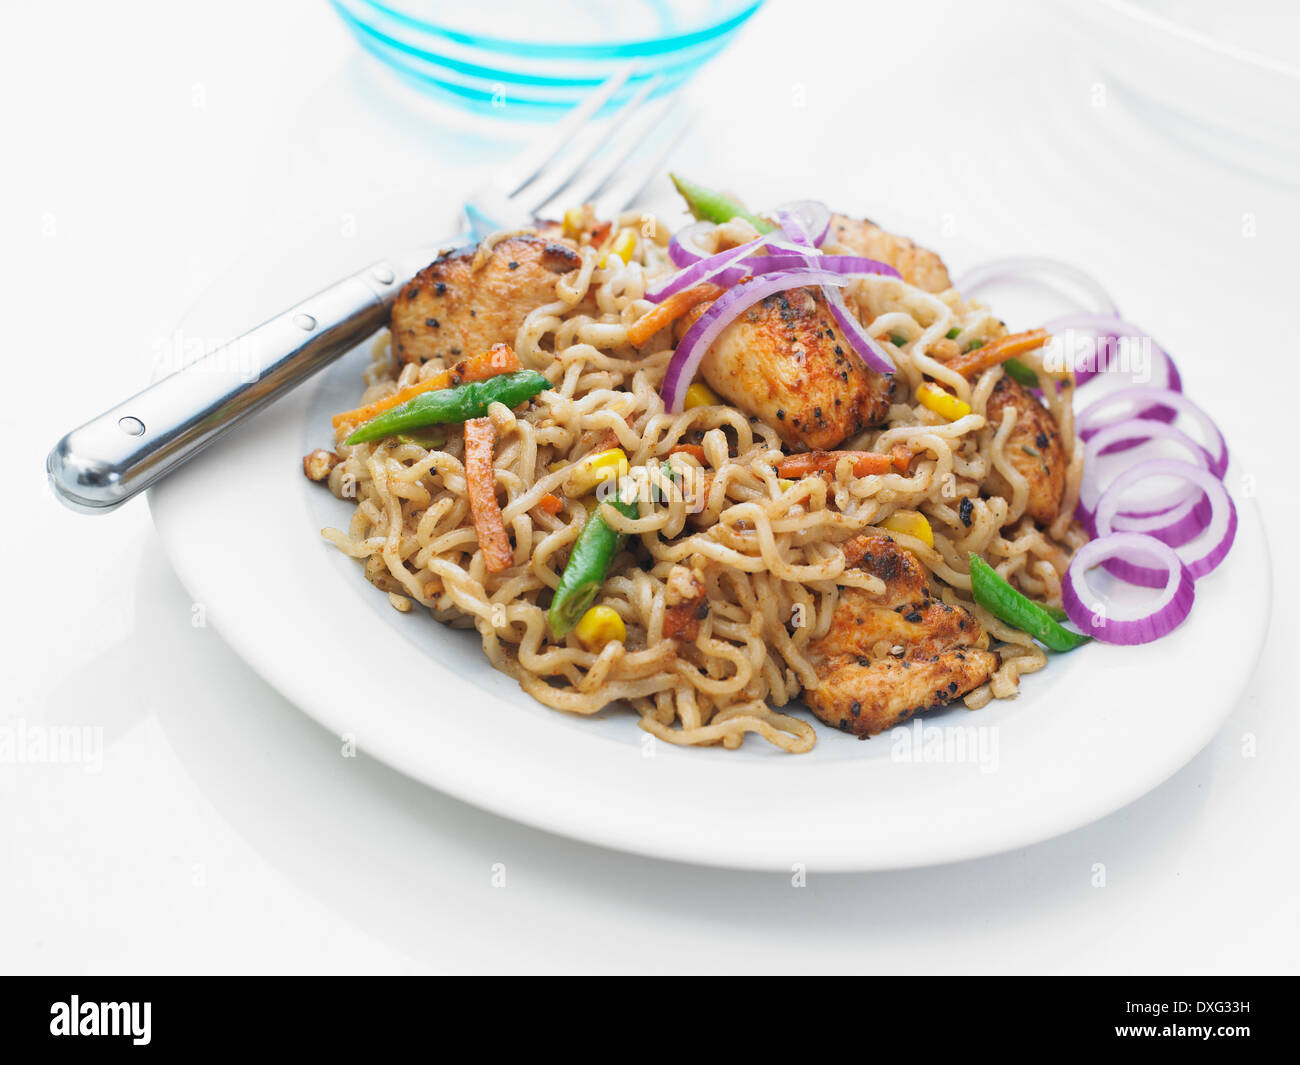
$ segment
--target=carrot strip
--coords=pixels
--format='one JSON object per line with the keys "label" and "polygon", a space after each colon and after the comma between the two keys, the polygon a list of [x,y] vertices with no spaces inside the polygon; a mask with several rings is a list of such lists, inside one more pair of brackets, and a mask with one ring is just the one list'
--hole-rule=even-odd
{"label": "carrot strip", "polygon": [[496,499],[493,455],[495,428],[490,418],[470,419],[464,423],[466,480],[472,518],[487,570],[497,572],[510,568],[513,564],[513,551],[507,535],[500,507]]}
{"label": "carrot strip", "polygon": [[584,455],[599,453],[621,447],[621,442],[615,430],[609,428],[602,430],[593,430],[586,432],[580,441],[587,446]]}
{"label": "carrot strip", "polygon": [[681,453],[690,455],[697,459],[701,465],[707,465],[707,461],[703,447],[696,444],[678,444],[671,448],[669,454],[674,454]]}
{"label": "carrot strip", "polygon": [[839,461],[846,457],[852,460],[852,469],[855,476],[887,473],[896,468],[896,460],[890,455],[872,452],[850,451],[815,451],[786,457],[777,465],[778,476],[789,479],[796,479],[819,474],[833,474]]}
{"label": "carrot strip", "polygon": [[537,505],[539,509],[548,514],[553,516],[559,513],[563,508],[563,502],[560,497],[552,493],[547,493],[541,497]]}
{"label": "carrot strip", "polygon": [[726,291],[719,286],[709,283],[703,283],[676,293],[666,299],[628,328],[628,341],[638,347],[650,340],[653,336],[701,302],[717,299]]}
{"label": "carrot strip", "polygon": [[911,462],[915,456],[913,452],[905,446],[901,444],[896,444],[891,448],[890,457],[893,464],[899,471],[905,472],[909,469]]}
{"label": "carrot strip", "polygon": [[966,376],[985,371],[1009,359],[1040,348],[1051,339],[1051,335],[1044,329],[1036,329],[1002,337],[972,351],[967,352],[947,362],[947,366]]}
{"label": "carrot strip", "polygon": [[356,409],[334,415],[332,421],[338,439],[346,438],[360,425],[371,420],[383,412],[401,405],[423,393],[448,388],[467,381],[475,381],[520,370],[520,364],[512,349],[506,344],[497,344],[487,351],[467,358],[423,381],[407,386],[393,394]]}

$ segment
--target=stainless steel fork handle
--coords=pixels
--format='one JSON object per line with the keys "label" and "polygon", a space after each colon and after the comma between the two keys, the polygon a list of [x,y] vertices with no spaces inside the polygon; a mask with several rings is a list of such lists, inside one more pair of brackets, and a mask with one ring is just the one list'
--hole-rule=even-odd
{"label": "stainless steel fork handle", "polygon": [[46,462],[50,484],[63,501],[79,510],[102,513],[114,509],[172,471],[239,422],[319,370],[382,327],[405,278],[390,261],[381,261],[319,292],[241,336],[209,352],[66,435],[52,450]]}

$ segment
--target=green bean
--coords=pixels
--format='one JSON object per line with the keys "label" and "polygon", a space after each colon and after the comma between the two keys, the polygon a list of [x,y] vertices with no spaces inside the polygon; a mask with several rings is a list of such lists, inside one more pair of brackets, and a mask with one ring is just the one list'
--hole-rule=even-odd
{"label": "green bean", "polygon": [[969,556],[973,597],[978,604],[1007,624],[1034,637],[1051,650],[1061,652],[1068,651],[1090,641],[1090,637],[1067,630],[1054,619],[1050,610],[1020,593],[979,556],[972,551]]}
{"label": "green bean", "polygon": [[739,203],[720,193],[688,181],[675,174],[669,175],[678,191],[686,201],[688,208],[696,219],[723,224],[736,217],[744,218],[760,233],[769,233],[777,228],[774,224],[748,211]]}
{"label": "green bean", "polygon": [[[606,522],[599,507],[589,516],[574,545],[548,611],[549,626],[556,637],[563,638],[571,631],[598,595],[613,560],[626,538]],[[634,519],[640,515],[636,501],[628,503],[615,496],[605,501],[626,517]]]}
{"label": "green bean", "polygon": [[500,402],[511,408],[516,407],[551,386],[544,374],[531,370],[522,370],[448,388],[425,392],[363,424],[344,442],[349,445],[360,443],[441,424],[458,423],[485,416],[491,403]]}
{"label": "green bean", "polygon": [[1035,371],[1025,364],[1014,358],[1009,358],[1002,364],[1007,376],[1020,385],[1031,388],[1036,388],[1039,384]]}

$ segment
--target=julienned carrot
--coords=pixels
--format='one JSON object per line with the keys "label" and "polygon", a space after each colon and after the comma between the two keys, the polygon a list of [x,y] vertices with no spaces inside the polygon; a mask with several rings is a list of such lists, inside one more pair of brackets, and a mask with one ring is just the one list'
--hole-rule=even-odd
{"label": "julienned carrot", "polygon": [[709,283],[703,283],[673,294],[628,328],[628,341],[635,346],[641,346],[656,334],[699,303],[719,298],[726,291],[719,286]]}
{"label": "julienned carrot", "polygon": [[893,455],[872,452],[852,451],[815,451],[786,457],[777,465],[778,476],[789,479],[795,479],[822,474],[833,474],[840,460],[846,458],[852,460],[852,473],[858,477],[874,474],[884,474],[898,468],[898,462]]}
{"label": "julienned carrot", "polygon": [[906,472],[909,468],[915,454],[908,448],[901,444],[895,444],[891,449],[890,454],[891,460],[896,468],[902,472]]}
{"label": "julienned carrot", "polygon": [[507,535],[501,511],[496,499],[493,453],[496,430],[490,418],[477,418],[464,422],[466,480],[472,518],[487,570],[497,572],[510,568],[513,564],[513,551]]}
{"label": "julienned carrot", "polygon": [[563,508],[563,502],[560,497],[552,493],[547,493],[541,497],[537,505],[539,509],[548,514],[553,516],[559,513]]}
{"label": "julienned carrot", "polygon": [[946,365],[964,376],[982,372],[1007,360],[1041,347],[1051,339],[1051,335],[1044,329],[1036,329],[1002,337],[972,351],[967,352],[949,361]]}
{"label": "julienned carrot", "polygon": [[695,444],[679,444],[672,447],[669,453],[674,454],[681,453],[690,455],[697,459],[702,466],[707,466],[707,461],[704,449],[701,445]]}
{"label": "julienned carrot", "polygon": [[335,415],[332,421],[338,439],[345,439],[359,426],[423,393],[448,388],[460,384],[518,371],[521,365],[512,349],[506,344],[497,344],[487,351],[469,357],[423,381],[407,386],[393,394],[359,408]]}

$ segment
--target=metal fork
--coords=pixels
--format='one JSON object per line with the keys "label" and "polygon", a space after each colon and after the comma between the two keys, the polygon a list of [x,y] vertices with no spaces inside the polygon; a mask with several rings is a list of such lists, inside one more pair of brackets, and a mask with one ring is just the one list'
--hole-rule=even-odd
{"label": "metal fork", "polygon": [[321,291],[159,381],[64,436],[47,456],[47,476],[58,497],[76,510],[95,513],[110,511],[161,479],[254,412],[298,385],[387,324],[392,304],[406,281],[444,249],[476,241],[494,231],[523,226],[566,203],[594,202],[599,215],[609,217],[632,202],[675,145],[689,117],[674,95],[650,102],[660,79],[648,78],[605,122],[597,115],[629,81],[634,71],[624,68],[568,113],[545,142],[525,150],[463,205],[465,229],[457,235],[377,262]]}

